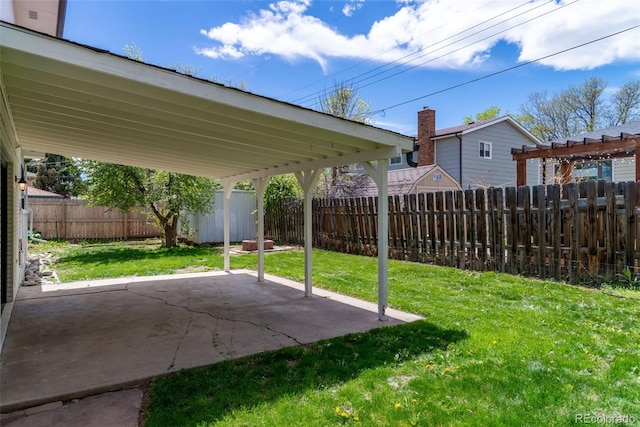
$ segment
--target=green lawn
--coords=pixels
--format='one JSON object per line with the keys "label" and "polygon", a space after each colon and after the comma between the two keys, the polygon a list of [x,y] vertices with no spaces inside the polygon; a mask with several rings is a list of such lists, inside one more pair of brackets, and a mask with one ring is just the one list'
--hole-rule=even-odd
{"label": "green lawn", "polygon": [[[308,346],[291,348],[183,372],[156,380],[150,391],[149,426],[328,426],[349,424],[366,426],[453,425],[490,426],[494,425],[539,426],[595,424],[600,421],[625,425],[640,425],[640,292],[585,289],[564,284],[493,273],[476,273],[415,263],[389,261],[389,306],[424,316],[425,321],[333,339]],[[147,246],[116,246],[74,248],[61,246],[55,268],[64,281],[86,278],[168,273],[189,270],[222,269],[220,249],[188,247],[168,250]],[[371,301],[377,298],[377,259],[314,250],[314,285]],[[266,272],[301,281],[304,275],[303,254],[299,251],[270,254],[265,259]],[[231,268],[256,268],[256,255],[232,256]]]}

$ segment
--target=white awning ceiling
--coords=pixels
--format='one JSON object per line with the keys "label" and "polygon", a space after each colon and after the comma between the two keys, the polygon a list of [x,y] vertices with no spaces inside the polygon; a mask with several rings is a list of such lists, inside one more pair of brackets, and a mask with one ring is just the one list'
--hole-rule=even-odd
{"label": "white awning ceiling", "polygon": [[113,54],[51,37],[9,24],[1,23],[0,48],[2,96],[12,122],[4,125],[11,126],[23,151],[31,150],[210,177],[233,181],[393,157],[412,150],[413,138],[389,131],[342,119],[138,62]]}

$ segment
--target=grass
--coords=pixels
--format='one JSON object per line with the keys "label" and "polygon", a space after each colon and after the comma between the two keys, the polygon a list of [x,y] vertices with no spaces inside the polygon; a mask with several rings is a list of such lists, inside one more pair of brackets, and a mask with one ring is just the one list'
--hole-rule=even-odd
{"label": "grass", "polygon": [[[306,346],[285,349],[182,372],[156,380],[151,391],[147,426],[361,425],[365,426],[482,425],[580,425],[599,416],[640,424],[640,292],[586,289],[564,284],[493,273],[476,273],[429,265],[389,261],[389,306],[424,316],[424,321],[342,337]],[[135,246],[58,247],[55,269],[64,281],[80,278],[169,273],[189,268],[222,269],[222,257],[216,248],[183,248],[165,250],[145,245]],[[371,301],[377,298],[377,259],[314,250],[314,285]],[[303,253],[295,251],[267,255],[265,263],[269,273],[301,281],[304,276]],[[231,268],[257,268],[256,255],[232,256]]]}

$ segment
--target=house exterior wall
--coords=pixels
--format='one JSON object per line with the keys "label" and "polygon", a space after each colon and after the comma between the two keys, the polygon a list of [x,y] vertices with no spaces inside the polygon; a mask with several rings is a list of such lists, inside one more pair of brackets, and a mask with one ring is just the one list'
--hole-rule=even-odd
{"label": "house exterior wall", "polygon": [[[390,171],[395,170],[404,169],[409,167],[406,160],[406,156],[404,154],[400,156],[400,163],[398,163],[392,164],[390,161],[389,164],[388,170]],[[363,169],[361,165],[358,165],[358,169],[356,170],[362,171],[364,174],[364,167]]]}
{"label": "house exterior wall", "polygon": [[[503,121],[462,135],[462,167],[463,175],[460,183],[463,189],[483,187],[507,187],[516,185],[516,163],[511,156],[511,148],[529,144],[530,140],[523,135],[507,122]],[[460,154],[459,141],[457,137],[453,136],[436,140],[436,162],[456,179],[460,179]],[[538,185],[539,163],[536,159],[527,163],[527,182],[531,185]],[[491,158],[480,158],[480,142],[491,143]]]}
{"label": "house exterior wall", "polygon": [[460,186],[457,182],[439,168],[436,168],[420,180],[417,181],[415,185],[415,189],[414,193],[419,193],[440,191],[453,190],[459,190]]}
{"label": "house exterior wall", "polygon": [[[460,181],[461,176],[460,173],[460,150],[459,139],[454,136],[444,138],[442,139],[436,140],[435,149],[436,164],[437,164],[453,177]],[[465,188],[461,181],[460,183],[464,189]]]}
{"label": "house exterior wall", "polygon": [[631,181],[635,181],[635,158],[631,157],[626,158],[613,159],[612,170],[612,180],[615,182]]}
{"label": "house exterior wall", "polygon": [[24,257],[26,253],[26,243],[20,239],[22,228],[21,201],[21,194],[15,182],[15,177],[20,175],[21,156],[13,132],[8,110],[4,100],[4,88],[0,80],[0,130],[0,160],[7,168],[6,175],[1,178],[7,182],[7,234],[0,236],[2,240],[7,242],[7,252],[1,254],[7,270],[7,302],[3,305],[0,317],[0,349],[4,339],[16,296],[23,277]]}
{"label": "house exterior wall", "polygon": [[[612,165],[612,181],[614,182],[635,181],[635,159],[632,157],[626,157],[624,158],[618,158],[613,160]],[[542,167],[540,167],[539,182],[545,185],[552,184],[555,182],[554,172],[555,167],[559,162],[555,159],[546,159],[546,172],[544,172],[544,180],[543,175]]]}
{"label": "house exterior wall", "polygon": [[[256,214],[256,200],[254,191],[244,191],[234,190],[230,198],[230,241],[237,242],[247,239],[255,239],[257,231],[256,224],[257,219]],[[189,215],[188,219],[189,223],[190,232],[182,235],[184,237],[195,243],[201,244],[206,243],[216,243],[224,241],[224,192],[220,190],[216,192],[213,204],[213,208],[209,214]]]}

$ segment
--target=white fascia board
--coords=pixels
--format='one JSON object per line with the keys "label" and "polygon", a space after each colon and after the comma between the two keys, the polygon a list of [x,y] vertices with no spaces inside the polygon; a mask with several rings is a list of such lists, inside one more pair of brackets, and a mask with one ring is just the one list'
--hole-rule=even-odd
{"label": "white fascia board", "polygon": [[2,32],[2,44],[13,49],[71,64],[85,68],[87,72],[95,71],[129,79],[147,85],[156,86],[223,104],[265,115],[346,134],[385,145],[397,145],[407,152],[412,151],[413,139],[410,137],[304,108],[199,79],[104,52],[10,26],[3,23],[0,28]]}
{"label": "white fascia board", "polygon": [[476,131],[495,125],[504,121],[507,121],[521,133],[537,145],[540,145],[541,143],[538,139],[525,128],[510,116],[505,116],[498,119],[465,130],[461,132],[454,133],[450,133],[432,138],[434,140],[438,140],[443,139],[470,134]]}
{"label": "white fascia board", "polygon": [[224,178],[225,181],[230,181],[234,182],[272,176],[309,170],[339,166],[377,160],[386,160],[400,155],[398,147],[388,147],[369,151],[349,154],[342,156],[322,159],[275,168],[229,176]]}
{"label": "white fascia board", "polygon": [[542,144],[538,139],[519,123],[510,116],[505,116],[501,118],[467,130],[462,132],[462,136],[473,132],[505,121],[509,123],[521,133],[537,145]]}

